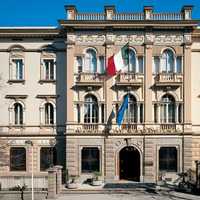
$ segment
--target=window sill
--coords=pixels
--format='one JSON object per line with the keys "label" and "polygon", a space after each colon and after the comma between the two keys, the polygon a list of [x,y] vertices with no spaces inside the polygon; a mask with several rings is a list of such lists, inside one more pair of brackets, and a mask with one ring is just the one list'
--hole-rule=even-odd
{"label": "window sill", "polygon": [[8,128],[14,128],[18,129],[21,128],[19,129],[25,128],[25,124],[23,124],[17,125],[13,124],[8,126],[10,127]]}
{"label": "window sill", "polygon": [[55,79],[51,80],[47,80],[44,79],[40,80],[39,81],[40,84],[47,83],[56,83],[56,80]]}
{"label": "window sill", "polygon": [[40,124],[40,128],[55,128],[56,126],[56,124]]}
{"label": "window sill", "polygon": [[11,84],[16,83],[20,83],[25,84],[25,80],[24,79],[18,80],[20,79],[11,79],[7,81],[9,82],[7,83]]}

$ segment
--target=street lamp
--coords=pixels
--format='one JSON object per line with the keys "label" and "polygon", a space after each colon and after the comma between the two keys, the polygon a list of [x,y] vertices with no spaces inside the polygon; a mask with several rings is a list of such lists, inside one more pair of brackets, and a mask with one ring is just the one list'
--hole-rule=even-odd
{"label": "street lamp", "polygon": [[31,147],[32,159],[32,163],[31,178],[31,185],[32,189],[31,187],[31,192],[32,196],[31,194],[32,198],[30,199],[34,200],[34,187],[33,182],[34,178],[33,180],[34,176],[33,175],[34,168],[33,170],[33,152],[34,154],[33,149],[33,142],[31,140],[27,140],[26,142],[25,140],[25,144],[29,147]]}

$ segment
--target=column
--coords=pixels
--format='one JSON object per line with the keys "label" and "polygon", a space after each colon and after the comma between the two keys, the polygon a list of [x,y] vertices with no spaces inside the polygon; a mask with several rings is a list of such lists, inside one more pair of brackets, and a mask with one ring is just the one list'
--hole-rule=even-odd
{"label": "column", "polygon": [[176,73],[177,71],[177,63],[176,60],[177,62],[177,57],[175,55],[174,57],[174,66],[173,73]]}
{"label": "column", "polygon": [[161,113],[160,115],[161,112],[160,111],[161,107],[160,109],[160,104],[158,102],[157,107],[157,123],[160,123]]}
{"label": "column", "polygon": [[176,103],[175,106],[175,123],[178,124],[179,122],[178,117],[179,119],[179,103]]}
{"label": "column", "polygon": [[56,165],[55,167],[57,170],[57,174],[56,172],[57,177],[56,182],[57,190],[57,194],[61,193],[62,189],[62,169],[63,167],[59,165]]}
{"label": "column", "polygon": [[152,85],[152,45],[149,44],[149,41],[148,44],[145,45],[145,70],[144,87],[144,120],[145,124],[151,124],[152,122],[152,90],[150,89]]}
{"label": "column", "polygon": [[191,124],[191,46],[189,45],[185,45],[184,48],[184,65],[183,69],[184,79],[184,123]]}
{"label": "column", "polygon": [[80,123],[84,123],[84,104],[79,104],[80,108]]}
{"label": "column", "polygon": [[98,104],[99,116],[98,115],[99,119],[99,123],[102,123],[102,115],[101,104]]}
{"label": "column", "polygon": [[168,104],[165,104],[164,106],[164,110],[166,107],[166,123],[168,123],[169,122],[168,117],[169,119],[168,113],[169,115],[169,108]]}
{"label": "column", "polygon": [[137,122],[139,125],[140,121],[140,103],[137,103]]}
{"label": "column", "polygon": [[56,171],[58,171],[54,168],[50,168],[49,170],[48,168],[48,199],[56,199],[56,187],[57,189],[56,184]]}
{"label": "column", "polygon": [[[74,56],[75,46],[73,41],[70,41],[70,39],[67,39],[66,48],[66,59],[67,67],[66,82],[67,88],[66,95],[67,103],[66,122],[69,123],[73,123],[74,121],[74,107],[73,96],[73,92],[72,87],[73,89],[74,75]],[[69,32],[68,34],[70,34]],[[72,33],[71,35],[73,35]]]}

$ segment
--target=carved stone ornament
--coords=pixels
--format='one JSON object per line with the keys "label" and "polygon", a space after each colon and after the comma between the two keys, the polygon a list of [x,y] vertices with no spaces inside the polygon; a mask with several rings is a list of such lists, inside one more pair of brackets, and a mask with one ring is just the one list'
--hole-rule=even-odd
{"label": "carved stone ornament", "polygon": [[135,44],[140,45],[144,43],[144,36],[142,35],[118,35],[117,37],[116,35],[115,42],[115,43],[119,45],[119,44],[122,45],[129,42],[131,44]]}
{"label": "carved stone ornament", "polygon": [[[130,138],[129,141],[129,146],[133,146],[138,147],[141,151],[143,147],[143,144],[142,146],[143,142],[139,140],[133,139]],[[121,138],[120,140],[118,140],[114,143],[115,147],[119,148],[120,147],[126,145],[127,145],[127,143],[125,139],[122,140]]]}
{"label": "carved stone ornament", "polygon": [[76,36],[76,40],[75,38],[76,43],[83,44],[104,44],[106,40],[105,35],[80,35]]}
{"label": "carved stone ornament", "polygon": [[156,35],[155,38],[154,44],[170,44],[172,45],[177,44],[179,45],[183,43],[183,36],[181,35]]}
{"label": "carved stone ornament", "polygon": [[68,34],[67,37],[67,42],[75,42],[76,38],[75,35],[72,35]]}
{"label": "carved stone ornament", "polygon": [[192,38],[191,34],[185,34],[184,37],[184,43],[187,43],[185,44],[190,43],[192,42]]}
{"label": "carved stone ornament", "polygon": [[145,43],[154,43],[154,38],[156,37],[152,34],[146,34],[145,37]]}

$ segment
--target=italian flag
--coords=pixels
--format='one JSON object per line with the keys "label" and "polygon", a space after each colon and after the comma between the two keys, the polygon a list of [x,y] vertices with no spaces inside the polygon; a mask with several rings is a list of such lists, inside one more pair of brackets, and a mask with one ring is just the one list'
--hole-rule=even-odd
{"label": "italian flag", "polygon": [[116,73],[120,71],[124,71],[125,67],[128,65],[129,59],[129,48],[127,43],[125,46],[123,46],[119,52],[108,58],[108,62],[106,70],[106,72],[108,76],[112,76],[116,75]]}

